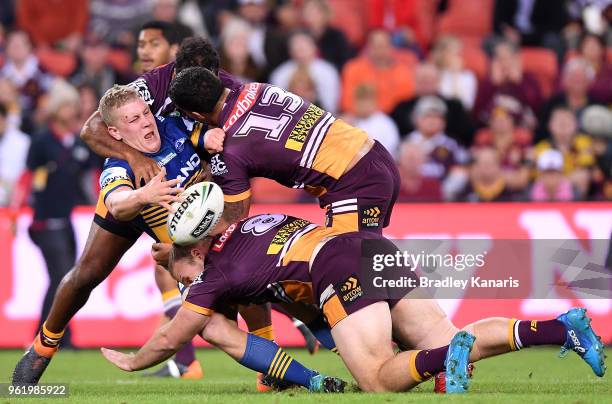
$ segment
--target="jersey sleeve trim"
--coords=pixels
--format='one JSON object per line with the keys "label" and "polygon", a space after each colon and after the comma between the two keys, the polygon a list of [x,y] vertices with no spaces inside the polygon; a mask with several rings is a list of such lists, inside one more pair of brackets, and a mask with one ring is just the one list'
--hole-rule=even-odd
{"label": "jersey sleeve trim", "polygon": [[187,301],[182,302],[182,306],[190,310],[203,315],[207,316],[211,316],[214,312],[214,310],[196,305]]}
{"label": "jersey sleeve trim", "polygon": [[131,189],[132,190],[134,189],[132,184],[131,181],[125,180],[117,180],[112,183],[108,184],[103,190],[101,190],[103,197],[104,202],[105,202],[107,198],[111,193],[119,188],[126,187]]}
{"label": "jersey sleeve trim", "polygon": [[245,191],[235,195],[229,195],[225,194],[224,197],[224,201],[227,202],[238,202],[242,201],[251,197],[251,190],[249,189]]}

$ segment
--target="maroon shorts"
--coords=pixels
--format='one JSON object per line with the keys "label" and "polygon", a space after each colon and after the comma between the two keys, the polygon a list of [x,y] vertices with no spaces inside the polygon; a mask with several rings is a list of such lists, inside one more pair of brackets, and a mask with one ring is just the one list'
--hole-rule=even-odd
{"label": "maroon shorts", "polygon": [[382,234],[382,229],[390,223],[390,217],[400,189],[400,176],[394,160],[390,153],[376,140],[374,146],[355,166],[341,177],[327,193],[320,198],[321,205],[326,207],[326,226],[336,228],[344,232],[367,231]]}
{"label": "maroon shorts", "polygon": [[386,301],[392,308],[398,300],[375,298],[369,297],[365,294],[361,270],[361,244],[363,239],[384,239],[381,235],[371,232],[355,232],[340,235],[328,241],[318,253],[311,267],[311,273],[314,296],[325,316],[330,327],[334,327],[337,323],[351,314],[367,306],[380,301]]}

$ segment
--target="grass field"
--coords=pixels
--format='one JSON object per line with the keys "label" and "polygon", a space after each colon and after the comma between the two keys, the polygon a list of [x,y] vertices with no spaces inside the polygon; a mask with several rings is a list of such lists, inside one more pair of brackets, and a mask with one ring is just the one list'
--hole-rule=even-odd
{"label": "grass field", "polygon": [[[612,403],[612,378],[610,373],[603,378],[596,378],[587,366],[573,353],[563,360],[556,357],[556,349],[528,349],[516,353],[479,362],[476,367],[469,395],[461,396],[442,396],[433,394],[433,381],[425,382],[409,393],[373,395],[355,392],[354,385],[343,395],[314,395],[302,390],[293,390],[280,393],[257,393],[255,389],[255,377],[253,373],[237,364],[224,354],[215,350],[201,350],[197,352],[205,371],[205,379],[198,381],[155,379],[144,378],[137,374],[123,373],[105,361],[98,351],[61,352],[55,357],[42,382],[69,383],[70,395],[68,399],[52,399],[52,403],[68,402],[83,403],[253,403],[397,403],[415,402],[422,403],[447,401],[451,402],[488,403]],[[306,365],[325,373],[341,376],[347,380],[352,380],[338,357],[328,352],[320,352],[311,357],[305,350],[289,350],[289,352]],[[12,369],[22,352],[16,351],[0,351],[0,366],[1,382],[9,381]],[[32,399],[15,399],[0,397],[0,403],[43,401]]]}

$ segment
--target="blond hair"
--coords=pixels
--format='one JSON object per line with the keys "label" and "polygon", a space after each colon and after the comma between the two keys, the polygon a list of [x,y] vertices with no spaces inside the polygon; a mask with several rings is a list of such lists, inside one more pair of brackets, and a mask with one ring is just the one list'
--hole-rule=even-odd
{"label": "blond hair", "polygon": [[118,108],[135,99],[140,99],[139,95],[137,91],[131,87],[124,85],[114,85],[113,87],[106,91],[100,100],[98,109],[104,121],[107,125],[111,125],[114,121],[114,117],[113,112]]}

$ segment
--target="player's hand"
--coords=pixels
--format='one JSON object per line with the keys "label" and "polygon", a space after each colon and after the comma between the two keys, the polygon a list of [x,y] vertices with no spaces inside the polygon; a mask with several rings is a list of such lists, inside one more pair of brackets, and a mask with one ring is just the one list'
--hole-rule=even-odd
{"label": "player's hand", "polygon": [[136,184],[138,188],[145,185],[161,171],[156,161],[143,155],[141,152],[131,153],[127,160],[135,176]]}
{"label": "player's hand", "polygon": [[166,172],[165,167],[162,167],[159,173],[152,178],[151,181],[138,190],[141,192],[143,205],[150,204],[156,204],[163,207],[170,212],[174,212],[171,206],[172,203],[182,200],[178,196],[184,189],[176,186],[180,183],[180,179],[166,180],[165,179]]}
{"label": "player's hand", "polygon": [[225,132],[220,128],[213,128],[205,132],[204,137],[204,146],[207,151],[211,154],[218,153],[223,151],[223,145],[225,137]]}
{"label": "player's hand", "polygon": [[113,350],[102,347],[100,350],[103,356],[110,362],[122,370],[129,372],[133,371],[132,365],[132,361],[134,357],[134,353],[126,354]]}
{"label": "player's hand", "polygon": [[172,247],[172,245],[168,243],[155,243],[152,245],[152,249],[151,253],[153,258],[157,264],[168,268],[168,264],[170,251]]}

